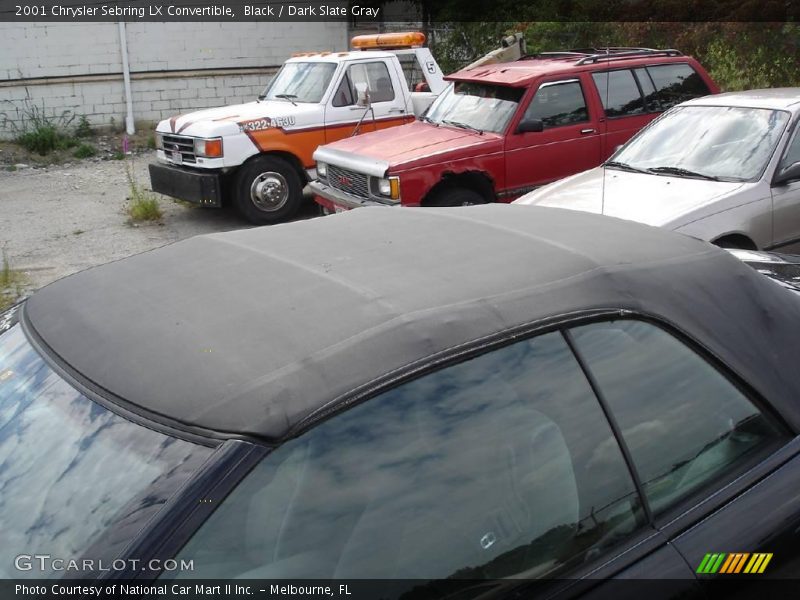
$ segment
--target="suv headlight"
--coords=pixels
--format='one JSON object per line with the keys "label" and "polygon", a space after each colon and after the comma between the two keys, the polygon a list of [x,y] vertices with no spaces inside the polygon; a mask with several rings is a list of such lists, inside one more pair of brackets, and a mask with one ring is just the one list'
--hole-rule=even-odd
{"label": "suv headlight", "polygon": [[217,138],[206,139],[196,138],[194,141],[194,151],[197,156],[209,158],[217,158],[223,156],[223,148],[222,137]]}
{"label": "suv headlight", "polygon": [[387,178],[381,178],[373,177],[371,180],[371,190],[374,195],[396,200],[400,199],[400,190],[399,177],[395,176],[392,176]]}
{"label": "suv headlight", "polygon": [[322,162],[317,162],[317,175],[319,179],[326,179],[327,177],[327,169],[328,167],[326,163]]}

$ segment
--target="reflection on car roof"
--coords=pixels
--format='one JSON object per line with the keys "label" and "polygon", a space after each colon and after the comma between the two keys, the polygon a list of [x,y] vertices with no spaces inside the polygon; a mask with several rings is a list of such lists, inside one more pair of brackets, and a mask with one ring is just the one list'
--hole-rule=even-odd
{"label": "reflection on car roof", "polygon": [[192,430],[221,432],[273,440],[285,438],[336,406],[367,392],[380,381],[399,376],[425,361],[551,317],[595,309],[625,309],[654,315],[680,325],[768,394],[800,397],[789,349],[800,335],[800,311],[781,296],[784,292],[727,253],[691,238],[638,224],[580,212],[522,206],[488,205],[437,209],[361,209],[320,219],[194,238],[68,277],[40,290],[26,302],[22,322],[58,357],[130,410]]}

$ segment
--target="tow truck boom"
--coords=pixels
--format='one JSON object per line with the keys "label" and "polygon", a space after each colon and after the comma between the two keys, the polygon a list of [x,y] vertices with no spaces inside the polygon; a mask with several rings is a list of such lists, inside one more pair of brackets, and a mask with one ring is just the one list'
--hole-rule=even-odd
{"label": "tow truck boom", "polygon": [[514,34],[504,37],[501,41],[501,47],[492,51],[465,67],[465,69],[470,69],[486,65],[516,61],[526,55],[526,44],[522,33],[518,32]]}

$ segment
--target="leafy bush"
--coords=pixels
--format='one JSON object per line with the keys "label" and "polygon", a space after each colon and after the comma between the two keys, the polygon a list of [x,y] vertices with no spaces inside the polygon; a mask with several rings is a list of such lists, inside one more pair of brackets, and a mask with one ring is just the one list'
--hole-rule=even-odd
{"label": "leafy bush", "polygon": [[149,221],[159,221],[162,217],[162,212],[157,200],[153,197],[149,195],[146,197],[140,197],[132,200],[128,208],[128,214],[132,222]]}
{"label": "leafy bush", "polygon": [[456,70],[497,47],[502,34],[524,31],[529,54],[550,50],[618,46],[661,48],[674,48],[699,59],[724,91],[770,87],[800,86],[800,25],[795,23],[733,22],[584,22],[580,21],[538,22],[473,23],[461,22],[440,23],[432,33],[433,52],[445,72]]}
{"label": "leafy bush", "polygon": [[133,167],[131,162],[126,162],[125,166],[126,176],[130,190],[129,203],[127,210],[131,223],[143,221],[157,221],[161,219],[163,215],[158,202],[154,194],[144,189],[137,183],[133,173]]}
{"label": "leafy bush", "polygon": [[0,113],[3,127],[11,131],[16,142],[29,151],[44,155],[54,150],[69,148],[75,145],[74,139],[65,132],[76,116],[68,109],[57,115],[48,115],[43,99],[40,104],[36,104],[31,97],[26,87],[26,97],[19,106],[9,102],[13,107],[15,118],[11,118],[8,112]]}
{"label": "leafy bush", "polygon": [[92,137],[94,133],[88,120],[85,115],[81,115],[79,122],[75,130],[75,137],[80,138],[85,138]]}
{"label": "leafy bush", "polygon": [[97,150],[93,145],[86,143],[81,143],[73,153],[75,157],[80,159],[87,158],[97,155]]}

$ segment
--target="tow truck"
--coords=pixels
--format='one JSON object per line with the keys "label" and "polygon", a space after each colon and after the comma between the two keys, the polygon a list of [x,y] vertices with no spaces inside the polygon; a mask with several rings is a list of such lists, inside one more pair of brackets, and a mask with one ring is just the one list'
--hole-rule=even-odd
{"label": "tow truck", "polygon": [[148,167],[153,191],[207,207],[218,207],[229,200],[245,218],[254,224],[269,224],[290,218],[303,203],[303,187],[316,176],[313,153],[319,145],[336,141],[359,133],[372,132],[414,121],[448,85],[420,31],[355,36],[351,41],[352,51],[299,53],[287,60],[259,97],[252,102],[177,115],[161,121],[156,129],[157,160]]}

